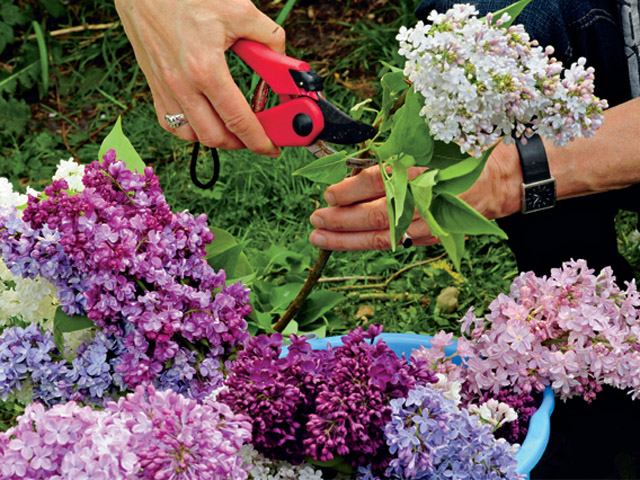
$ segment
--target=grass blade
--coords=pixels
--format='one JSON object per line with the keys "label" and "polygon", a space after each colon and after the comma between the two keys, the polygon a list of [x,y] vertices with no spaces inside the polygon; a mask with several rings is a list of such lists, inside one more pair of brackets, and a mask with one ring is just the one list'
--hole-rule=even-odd
{"label": "grass blade", "polygon": [[44,34],[39,24],[33,20],[32,25],[34,29],[40,55],[41,74],[42,78],[43,96],[48,92],[49,82],[49,68],[48,53],[45,39]]}

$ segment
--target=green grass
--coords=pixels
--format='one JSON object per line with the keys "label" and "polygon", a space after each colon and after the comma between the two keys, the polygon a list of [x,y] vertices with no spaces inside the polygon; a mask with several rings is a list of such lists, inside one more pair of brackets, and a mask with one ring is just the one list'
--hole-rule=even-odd
{"label": "green grass", "polygon": [[[314,262],[317,251],[306,240],[312,228],[307,220],[316,207],[323,205],[323,187],[291,173],[314,159],[304,148],[287,148],[277,160],[242,152],[221,152],[221,178],[213,191],[201,191],[190,182],[188,168],[191,146],[164,131],[157,123],[147,85],[120,26],[51,38],[50,32],[60,28],[110,22],[118,20],[111,0],[82,0],[65,7],[55,0],[45,2],[21,1],[22,10],[16,11],[18,0],[9,0],[0,10],[1,20],[13,30],[4,47],[0,36],[0,148],[0,176],[6,176],[19,188],[30,185],[41,189],[50,178],[59,159],[75,156],[85,164],[96,159],[99,145],[117,117],[122,116],[124,130],[146,163],[154,166],[173,209],[208,214],[211,225],[230,231],[240,242],[247,242],[244,251],[258,275],[251,285],[259,296],[267,296],[274,288],[304,280],[308,266]],[[469,239],[469,251],[459,274],[452,274],[447,263],[427,264],[406,271],[383,289],[355,289],[366,282],[354,280],[322,283],[318,288],[325,290],[340,288],[345,300],[312,325],[327,327],[326,334],[338,334],[358,325],[373,321],[384,323],[387,330],[433,333],[441,328],[451,329],[471,305],[481,312],[498,293],[506,291],[517,272],[513,257],[504,244],[490,237]],[[384,68],[381,61],[398,63],[394,37],[400,25],[413,23],[413,1],[388,2],[383,8],[348,23],[339,18],[309,20],[304,7],[296,6],[285,26],[291,33],[320,25],[326,30],[339,29],[345,41],[333,50],[341,53],[324,56],[292,41],[291,53],[307,60],[326,78],[324,94],[345,111],[362,99],[362,94],[376,89],[366,80],[378,77]],[[334,253],[323,275],[330,277],[362,276],[387,278],[404,267],[442,255],[441,246],[385,252]],[[633,219],[623,215],[620,221],[621,246],[636,268],[640,267],[640,257]],[[459,289],[459,307],[449,314],[436,307],[436,297],[449,285]],[[231,54],[228,58],[234,77],[243,90],[248,92],[252,73]],[[275,16],[285,2],[259,2],[260,6]],[[373,318],[355,317],[361,305],[374,307]],[[345,17],[353,13],[347,1],[342,12]],[[202,177],[207,178],[211,167],[204,163]],[[42,33],[33,30],[33,20],[41,27]],[[36,33],[32,40],[14,40]],[[45,52],[49,62],[41,64]]]}

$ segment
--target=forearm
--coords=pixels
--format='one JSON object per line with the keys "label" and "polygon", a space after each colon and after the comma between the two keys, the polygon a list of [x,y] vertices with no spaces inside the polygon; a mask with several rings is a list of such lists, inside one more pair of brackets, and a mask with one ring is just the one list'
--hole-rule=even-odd
{"label": "forearm", "polygon": [[553,147],[550,141],[545,144],[551,172],[557,182],[557,195],[559,199],[585,195],[626,187],[640,182],[640,97],[605,111],[605,122],[592,138],[575,140],[563,147]]}

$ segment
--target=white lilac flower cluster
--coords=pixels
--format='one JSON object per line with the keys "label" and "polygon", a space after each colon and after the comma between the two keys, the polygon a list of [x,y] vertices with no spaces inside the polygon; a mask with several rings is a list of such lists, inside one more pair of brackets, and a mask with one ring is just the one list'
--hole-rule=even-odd
{"label": "white lilac flower cluster", "polygon": [[240,451],[240,455],[245,465],[250,465],[248,480],[323,480],[322,472],[305,463],[298,465],[294,465],[288,462],[275,460],[268,460],[262,455],[250,444],[245,444]]}
{"label": "white lilac flower cluster", "polygon": [[420,113],[425,119],[434,138],[442,141],[460,143],[461,151],[477,156],[504,136],[509,143],[511,135],[528,138],[535,132],[554,141],[555,145],[563,145],[579,136],[590,137],[603,122],[602,111],[608,106],[606,101],[594,96],[594,69],[585,67],[585,59],[581,58],[563,73],[563,64],[552,57],[553,47],[542,48],[530,38],[522,25],[503,26],[511,19],[507,13],[495,21],[491,14],[484,19],[477,18],[478,10],[469,4],[456,4],[443,15],[434,11],[428,17],[429,25],[421,21],[413,28],[402,27],[396,38],[400,43],[399,54],[406,58],[404,73],[426,100]]}

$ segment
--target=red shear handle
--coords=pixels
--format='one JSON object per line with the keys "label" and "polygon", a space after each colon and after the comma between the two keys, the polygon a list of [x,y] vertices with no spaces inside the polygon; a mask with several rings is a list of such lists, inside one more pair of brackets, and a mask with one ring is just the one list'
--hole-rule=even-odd
{"label": "red shear handle", "polygon": [[259,120],[272,142],[279,146],[309,146],[324,129],[324,117],[316,102],[309,98],[300,97],[257,114]]}
{"label": "red shear handle", "polygon": [[275,52],[264,45],[250,40],[240,39],[230,48],[241,58],[270,86],[272,90],[278,94],[310,96],[317,99],[317,95],[313,92],[308,92],[297,85],[291,75],[290,70],[299,71],[310,71],[310,67],[306,62]]}

